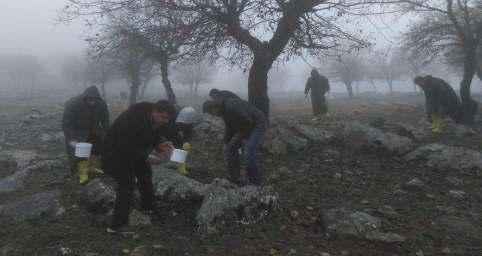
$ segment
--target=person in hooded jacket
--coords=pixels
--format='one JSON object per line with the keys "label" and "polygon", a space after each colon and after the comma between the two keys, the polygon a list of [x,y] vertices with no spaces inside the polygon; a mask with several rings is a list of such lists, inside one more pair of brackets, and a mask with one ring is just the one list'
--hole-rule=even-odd
{"label": "person in hooded jacket", "polygon": [[414,83],[418,85],[424,92],[426,100],[426,107],[427,117],[430,122],[432,122],[432,133],[439,133],[443,131],[444,125],[443,120],[446,115],[449,115],[456,123],[460,123],[460,116],[461,104],[455,92],[451,86],[442,79],[428,75],[424,77],[418,76],[414,79]]}
{"label": "person in hooded jacket", "polygon": [[[72,173],[78,173],[80,184],[85,183],[88,179],[89,173],[98,172],[102,172],[95,167],[97,167],[104,135],[109,125],[109,113],[107,105],[101,97],[97,87],[91,86],[85,90],[82,94],[68,100],[65,106],[62,121],[62,128],[64,133],[70,169]],[[91,157],[87,159],[80,159],[75,157],[75,145],[79,142],[87,142],[92,144]]]}
{"label": "person in hooded jacket", "polygon": [[232,92],[228,90],[219,90],[214,88],[210,90],[209,95],[213,101],[222,101],[225,99],[230,98],[241,99],[239,96]]}
{"label": "person in hooded jacket", "polygon": [[240,178],[240,167],[239,150],[244,144],[244,155],[246,163],[246,169],[249,180],[253,185],[261,186],[264,182],[260,171],[257,164],[256,153],[258,147],[262,142],[265,133],[268,127],[268,121],[266,115],[253,105],[244,100],[233,98],[227,98],[221,101],[206,101],[203,105],[203,112],[216,116],[222,117],[225,124],[225,131],[224,142],[226,145],[225,157],[227,162],[228,170],[230,176],[229,180],[234,183],[240,185],[244,185]]}
{"label": "person in hooded jacket", "polygon": [[[167,139],[172,142],[175,148],[181,148],[182,150],[189,151],[192,147],[191,142],[193,138],[194,134],[194,126],[200,119],[199,113],[192,107],[182,107],[176,106],[176,113],[174,117],[170,121],[167,127],[168,131],[167,130],[168,135]],[[186,175],[188,174],[185,162],[177,165],[177,169],[181,174]]]}
{"label": "person in hooded jacket", "polygon": [[306,83],[305,90],[305,96],[306,98],[311,89],[311,98],[313,113],[316,119],[323,115],[327,113],[327,107],[326,102],[325,95],[330,89],[329,82],[327,78],[319,74],[317,70],[313,69],[309,78]]}
{"label": "person in hooded jacket", "polygon": [[152,170],[151,165],[160,164],[173,149],[172,142],[167,141],[168,134],[164,128],[175,115],[175,109],[173,104],[166,100],[161,100],[155,103],[142,102],[131,105],[127,110],[120,114],[109,128],[106,134],[102,151],[102,169],[117,182],[116,199],[112,221],[107,230],[110,233],[131,233],[129,223],[129,213],[132,202],[133,194],[136,184],[140,193],[142,210],[149,214],[156,210],[155,192],[152,180]]}

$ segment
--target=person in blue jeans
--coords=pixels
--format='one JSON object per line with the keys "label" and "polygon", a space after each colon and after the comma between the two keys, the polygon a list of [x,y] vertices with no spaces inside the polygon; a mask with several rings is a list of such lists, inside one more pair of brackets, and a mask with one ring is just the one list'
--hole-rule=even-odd
{"label": "person in blue jeans", "polygon": [[257,186],[263,185],[264,181],[261,172],[258,167],[256,153],[258,147],[262,142],[268,126],[267,116],[253,105],[243,100],[235,98],[226,98],[221,101],[213,101],[209,100],[203,103],[203,112],[208,113],[214,116],[222,117],[225,124],[225,131],[224,142],[226,145],[225,157],[227,162],[228,171],[230,176],[229,180],[235,184],[242,185],[240,177],[240,161],[239,150],[244,144],[244,152],[246,164],[246,170],[248,177],[250,183]]}

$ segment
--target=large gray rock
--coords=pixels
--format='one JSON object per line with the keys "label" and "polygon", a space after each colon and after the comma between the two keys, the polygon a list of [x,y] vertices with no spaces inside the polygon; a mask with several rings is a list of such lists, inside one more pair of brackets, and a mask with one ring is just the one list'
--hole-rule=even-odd
{"label": "large gray rock", "polygon": [[220,179],[216,179],[205,189],[205,196],[201,207],[197,213],[196,218],[199,230],[202,234],[210,234],[219,232],[228,225],[233,223],[244,224],[250,224],[259,222],[263,219],[273,210],[277,207],[279,198],[278,194],[273,191],[271,187],[263,187],[247,186],[240,188],[226,180]]}
{"label": "large gray rock", "polygon": [[420,160],[425,162],[427,166],[445,169],[465,170],[474,169],[482,170],[482,155],[480,152],[462,147],[456,147],[435,143],[431,144],[425,145],[418,148],[406,155],[405,159],[409,161]]}
{"label": "large gray rock", "polygon": [[224,130],[224,125],[221,119],[212,118],[212,117],[205,115],[207,116],[203,116],[203,120],[195,127],[196,131],[196,136],[198,136],[202,139],[207,139],[211,140],[214,138],[218,139],[222,139],[223,138]]}
{"label": "large gray rock", "polygon": [[100,179],[96,178],[84,186],[79,190],[79,196],[80,204],[87,209],[87,211],[97,214],[100,213],[106,213],[113,208],[114,202],[115,204],[116,194],[115,189],[111,185]]}
{"label": "large gray rock", "polygon": [[[0,193],[4,193],[11,192],[18,190],[24,189],[24,183],[26,178],[31,174],[35,172],[38,172],[46,170],[50,170],[53,168],[59,167],[59,162],[55,160],[43,160],[45,161],[40,161],[34,164],[20,170],[16,172],[11,175],[0,180]],[[23,163],[21,166],[24,167]]]}
{"label": "large gray rock", "polygon": [[0,205],[0,215],[7,216],[11,218],[16,221],[35,220],[54,220],[58,218],[65,212],[65,208],[61,205],[60,199],[61,193],[57,190],[52,191],[44,192],[24,197],[18,199],[14,202],[3,205]]}
{"label": "large gray rock", "polygon": [[383,132],[383,131],[358,122],[352,122],[344,124],[340,134],[342,140],[343,140],[349,145],[356,148],[366,148],[372,150],[388,152],[388,153],[400,155],[409,151],[413,148],[414,144],[409,138],[401,136],[388,132]]}
{"label": "large gray rock", "polygon": [[332,235],[353,237],[357,238],[390,243],[397,242],[401,242],[405,241],[405,237],[399,235],[394,233],[385,233],[380,230],[382,225],[381,220],[366,213],[357,211],[351,212],[344,209],[330,209],[323,214],[323,221],[328,232]]}
{"label": "large gray rock", "polygon": [[197,199],[202,200],[204,194],[204,190],[208,186],[204,184],[180,174],[180,173],[175,170],[164,164],[153,168],[153,181],[155,185],[156,189],[156,196],[173,201],[188,199]]}
{"label": "large gray rock", "polygon": [[334,134],[332,132],[325,130],[312,126],[302,124],[298,124],[291,127],[298,133],[307,139],[312,142],[319,143],[328,143],[334,138]]}

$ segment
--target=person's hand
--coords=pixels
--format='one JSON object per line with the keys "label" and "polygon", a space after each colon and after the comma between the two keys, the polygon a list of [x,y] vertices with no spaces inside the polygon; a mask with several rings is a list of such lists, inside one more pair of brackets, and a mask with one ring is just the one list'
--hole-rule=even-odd
{"label": "person's hand", "polygon": [[184,144],[183,142],[182,149],[187,151],[191,150],[192,147],[190,143],[186,142]]}
{"label": "person's hand", "polygon": [[174,147],[172,142],[168,141],[166,142],[164,142],[159,145],[159,148],[166,152],[172,153],[172,150],[173,152],[175,148]]}
{"label": "person's hand", "polygon": [[150,154],[148,157],[148,162],[153,165],[157,165],[161,163],[162,162],[162,158],[157,154],[158,155],[154,154]]}

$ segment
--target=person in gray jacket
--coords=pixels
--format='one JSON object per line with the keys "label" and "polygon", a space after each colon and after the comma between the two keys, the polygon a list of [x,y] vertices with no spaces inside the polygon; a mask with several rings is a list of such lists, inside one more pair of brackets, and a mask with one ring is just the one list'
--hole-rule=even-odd
{"label": "person in gray jacket", "polygon": [[314,117],[317,118],[327,113],[327,109],[325,95],[330,89],[329,83],[326,77],[320,75],[316,69],[313,69],[309,78],[306,83],[305,90],[305,94],[306,98],[311,89],[311,99]]}
{"label": "person in gray jacket", "polygon": [[[72,173],[79,172],[80,184],[87,181],[89,171],[94,171],[98,164],[98,158],[100,155],[103,137],[109,125],[109,114],[107,105],[100,95],[99,91],[95,86],[91,86],[81,94],[68,100],[65,106],[62,121],[62,129],[64,133],[66,146],[70,169]],[[92,157],[85,161],[85,159],[77,159],[74,154],[75,146],[77,142],[87,142],[93,145],[91,152]]]}

